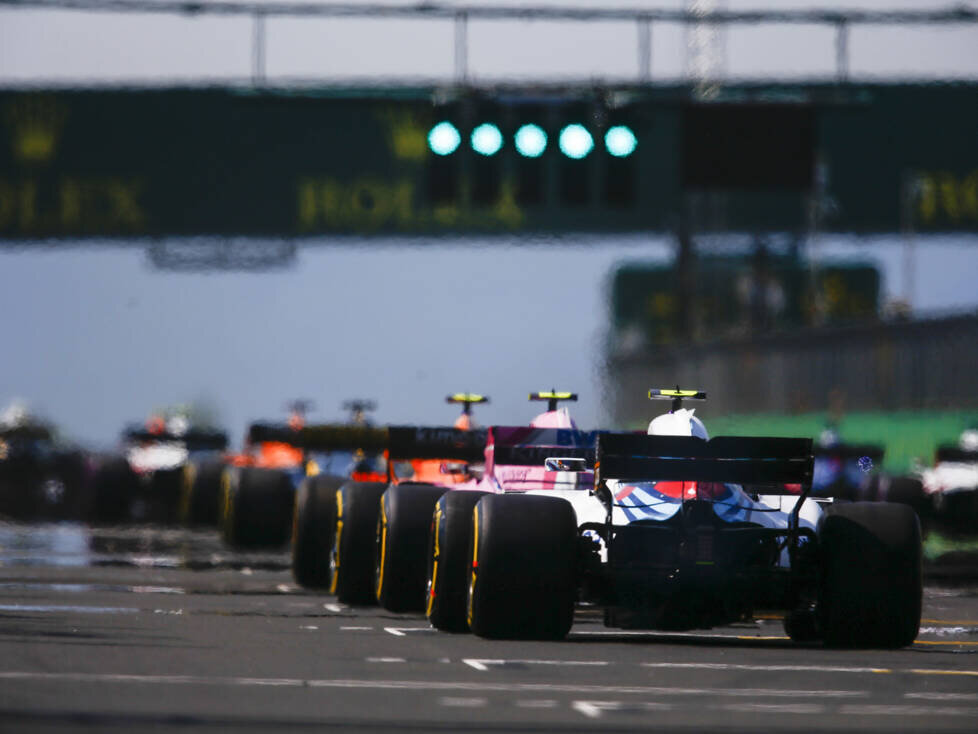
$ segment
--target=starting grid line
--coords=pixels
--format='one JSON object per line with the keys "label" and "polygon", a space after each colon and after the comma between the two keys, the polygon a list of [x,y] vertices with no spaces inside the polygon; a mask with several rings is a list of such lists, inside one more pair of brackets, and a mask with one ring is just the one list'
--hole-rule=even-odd
{"label": "starting grid line", "polygon": [[[563,684],[390,680],[267,678],[142,675],[83,673],[46,673],[19,671],[0,671],[0,680],[88,683],[200,685],[279,688],[392,690],[481,694],[440,696],[435,702],[442,707],[481,708],[489,706],[488,693],[531,694],[535,693],[663,697],[671,697],[669,701],[633,701],[584,699],[569,701],[570,709],[589,719],[598,719],[609,713],[665,712],[694,708],[745,714],[772,714],[817,715],[834,712],[840,715],[863,717],[897,716],[906,717],[978,717],[978,707],[945,704],[976,701],[978,694],[905,693],[903,697],[913,703],[845,703],[854,699],[864,699],[870,697],[869,691],[853,690],[822,691],[796,690],[581,685]],[[510,703],[519,708],[560,710],[560,702],[553,699],[517,699]],[[791,698],[804,698],[808,701],[783,701]],[[840,699],[834,704],[826,699]],[[927,705],[941,701],[942,705]]]}

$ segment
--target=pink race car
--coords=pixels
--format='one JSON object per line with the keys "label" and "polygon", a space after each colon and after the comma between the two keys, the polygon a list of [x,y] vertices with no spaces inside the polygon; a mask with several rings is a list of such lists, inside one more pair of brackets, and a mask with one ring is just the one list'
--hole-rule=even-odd
{"label": "pink race car", "polygon": [[473,508],[484,495],[495,493],[584,488],[593,483],[593,464],[597,432],[580,431],[566,408],[558,408],[559,401],[576,401],[577,394],[551,391],[530,394],[530,401],[548,401],[548,410],[532,420],[529,426],[492,426],[488,430],[484,469],[479,480],[453,487],[454,491],[443,493],[434,504],[429,536],[424,607],[427,618],[438,629],[449,631],[467,631],[466,606],[469,548],[473,534]]}

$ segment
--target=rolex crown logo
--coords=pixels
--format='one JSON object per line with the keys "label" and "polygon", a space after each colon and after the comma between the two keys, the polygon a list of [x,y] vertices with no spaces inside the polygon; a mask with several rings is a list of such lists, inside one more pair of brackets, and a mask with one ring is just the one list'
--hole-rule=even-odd
{"label": "rolex crown logo", "polygon": [[31,94],[15,99],[6,106],[3,117],[11,135],[10,141],[14,158],[25,163],[40,163],[47,162],[54,156],[59,138],[66,116],[65,106],[52,96]]}
{"label": "rolex crown logo", "polygon": [[389,127],[390,145],[396,157],[402,160],[422,160],[427,152],[427,147],[424,128],[410,114],[404,113],[389,112],[386,116]]}

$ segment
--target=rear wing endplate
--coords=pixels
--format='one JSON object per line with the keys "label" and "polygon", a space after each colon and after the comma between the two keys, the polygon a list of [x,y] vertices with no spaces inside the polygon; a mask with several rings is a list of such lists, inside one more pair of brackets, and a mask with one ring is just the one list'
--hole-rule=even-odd
{"label": "rear wing endplate", "polygon": [[616,433],[598,435],[595,477],[595,486],[608,479],[659,481],[705,481],[749,485],[773,485],[772,494],[783,493],[797,494],[781,485],[811,485],[813,469],[812,439],[804,438],[738,437],[716,437],[708,441],[693,437],[640,435]]}
{"label": "rear wing endplate", "polygon": [[170,442],[183,444],[190,451],[205,451],[209,450],[220,451],[226,450],[229,443],[227,434],[221,431],[190,430],[183,433],[161,432],[153,432],[143,428],[137,429],[127,429],[123,434],[125,440],[137,442]]}

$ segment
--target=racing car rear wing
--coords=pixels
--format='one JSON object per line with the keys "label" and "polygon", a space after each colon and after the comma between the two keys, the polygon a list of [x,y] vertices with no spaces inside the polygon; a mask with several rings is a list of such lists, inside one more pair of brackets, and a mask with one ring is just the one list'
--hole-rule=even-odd
{"label": "racing car rear wing", "polygon": [[249,443],[278,442],[309,450],[326,451],[359,449],[367,451],[381,451],[386,449],[388,444],[388,428],[347,424],[323,424],[307,425],[301,428],[294,428],[286,424],[254,423],[249,428],[247,439]]}
{"label": "racing car rear wing", "polygon": [[863,457],[867,457],[877,464],[881,462],[885,453],[885,447],[879,445],[867,444],[840,444],[835,446],[815,447],[814,454],[816,458],[836,458],[844,460],[858,459]]}
{"label": "racing car rear wing", "polygon": [[965,449],[952,445],[944,445],[938,447],[935,453],[935,463],[944,462],[967,463],[978,463],[978,451]]}
{"label": "racing car rear wing", "polygon": [[49,427],[41,425],[18,425],[16,426],[0,428],[0,438],[7,440],[40,441],[53,440],[53,433]]}
{"label": "racing car rear wing", "polygon": [[482,460],[487,437],[486,430],[468,431],[445,427],[399,426],[379,427],[344,424],[330,424],[308,425],[298,430],[283,424],[267,424],[255,423],[249,429],[248,440],[253,443],[272,441],[285,443],[310,451],[337,451],[341,450],[388,451],[389,459],[449,459],[472,462]]}
{"label": "racing car rear wing", "polygon": [[811,485],[813,470],[812,440],[807,438],[717,437],[707,441],[694,437],[607,433],[598,436],[595,472],[595,487],[607,479],[665,481],[707,481],[751,485],[773,485],[771,493],[798,494],[782,485]]}
{"label": "racing car rear wing", "polygon": [[227,449],[229,443],[227,434],[221,431],[213,431],[194,429],[179,433],[175,433],[166,431],[156,432],[143,428],[131,428],[124,431],[123,436],[124,440],[136,442],[170,442],[183,444],[190,451],[223,451]]}
{"label": "racing car rear wing", "polygon": [[523,426],[492,426],[489,439],[493,447],[493,462],[499,465],[542,466],[548,458],[559,456],[563,458],[580,458],[585,460],[588,467],[593,467],[595,459],[595,440],[598,433],[566,428],[534,428]]}
{"label": "racing car rear wing", "polygon": [[450,459],[469,462],[478,462],[483,459],[487,438],[487,430],[463,430],[445,427],[399,426],[390,426],[389,431],[389,440],[388,449],[390,459]]}

